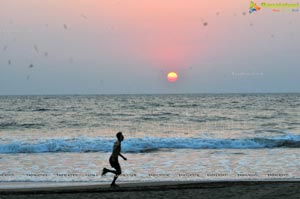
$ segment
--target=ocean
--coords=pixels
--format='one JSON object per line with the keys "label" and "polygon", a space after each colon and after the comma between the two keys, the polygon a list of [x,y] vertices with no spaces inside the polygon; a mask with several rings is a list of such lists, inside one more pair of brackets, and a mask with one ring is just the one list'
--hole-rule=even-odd
{"label": "ocean", "polygon": [[88,182],[109,183],[113,177],[112,173],[101,177],[102,167],[111,168],[108,161],[117,132],[122,131],[125,138],[122,144],[122,153],[128,160],[119,159],[122,169],[122,174],[117,181],[122,182],[161,181],[178,181],[264,179],[300,179],[300,94],[175,94],[173,95],[120,95],[18,96],[0,96],[0,182]]}

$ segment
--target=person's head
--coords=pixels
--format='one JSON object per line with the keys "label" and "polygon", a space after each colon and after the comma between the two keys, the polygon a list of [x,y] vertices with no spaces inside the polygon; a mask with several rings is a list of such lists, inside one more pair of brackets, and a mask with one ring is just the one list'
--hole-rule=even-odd
{"label": "person's head", "polygon": [[118,132],[116,135],[116,136],[119,141],[123,141],[124,140],[124,136],[123,136],[122,132]]}

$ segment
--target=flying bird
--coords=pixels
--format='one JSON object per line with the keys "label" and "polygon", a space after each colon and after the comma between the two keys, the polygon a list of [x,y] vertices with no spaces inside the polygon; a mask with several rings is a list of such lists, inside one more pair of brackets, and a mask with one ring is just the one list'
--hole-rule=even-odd
{"label": "flying bird", "polygon": [[34,49],[38,54],[39,52],[39,50],[37,45],[34,45]]}
{"label": "flying bird", "polygon": [[86,15],[82,14],[81,13],[81,17],[85,19],[89,19],[88,18]]}

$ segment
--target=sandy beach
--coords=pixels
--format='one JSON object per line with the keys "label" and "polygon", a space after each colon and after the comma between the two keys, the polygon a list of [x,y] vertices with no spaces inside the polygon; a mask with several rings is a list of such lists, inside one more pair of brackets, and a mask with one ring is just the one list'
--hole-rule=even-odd
{"label": "sandy beach", "polygon": [[30,187],[22,188],[18,188],[0,189],[0,198],[19,198],[17,199],[26,198],[62,198],[66,199],[73,198],[130,198],[128,199],[137,198],[209,198],[244,198],[248,199],[257,198],[271,199],[288,198],[300,198],[300,181],[225,181],[223,182],[159,182],[137,183],[123,183],[117,188],[112,188],[108,185],[85,185],[63,186],[47,186],[35,188]]}

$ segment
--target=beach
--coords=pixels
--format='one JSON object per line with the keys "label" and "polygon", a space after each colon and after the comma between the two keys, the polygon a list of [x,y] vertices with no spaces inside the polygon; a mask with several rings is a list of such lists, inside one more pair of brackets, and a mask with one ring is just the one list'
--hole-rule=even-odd
{"label": "beach", "polygon": [[0,198],[6,199],[15,198],[21,199],[24,198],[62,198],[66,199],[77,198],[85,198],[89,199],[96,198],[147,198],[244,198],[248,199],[255,198],[273,199],[286,198],[300,198],[300,181],[286,181],[217,181],[195,182],[160,182],[138,183],[123,183],[117,188],[110,188],[109,184],[103,185],[98,185],[62,186],[44,186],[36,188],[31,187],[23,188],[19,187],[19,188],[0,189]]}
{"label": "beach", "polygon": [[135,199],[193,198],[275,199],[300,198],[300,72],[299,61],[300,41],[297,37],[300,33],[300,5],[290,0],[282,2],[263,3],[251,1],[218,0],[212,1],[190,0],[159,1],[147,0],[116,0],[84,1],[50,0],[36,1],[0,0],[0,194],[0,199],[63,199],[80,198]]}
{"label": "beach", "polygon": [[[2,119],[0,125],[0,198],[146,198],[284,198],[299,198],[300,192],[298,180],[300,179],[299,164],[300,156],[299,149],[300,145],[299,94],[204,94],[184,95],[137,95],[103,96],[4,96],[0,98],[0,115]],[[102,177],[101,172],[104,167],[110,168],[109,160],[117,131],[122,131],[125,138],[122,144],[122,153],[128,161],[120,160],[122,174],[117,181],[121,188],[111,189],[109,185],[114,177],[111,173]]]}
{"label": "beach", "polygon": [[0,97],[0,166],[0,182],[94,182],[111,183],[112,175],[101,176],[102,167],[110,168],[109,161],[113,145],[116,140],[116,133],[121,130],[125,138],[122,144],[122,152],[129,160],[120,162],[123,172],[119,182],[172,181],[200,181],[211,180],[215,181],[277,179],[288,178],[292,179],[300,177],[299,168],[300,155],[299,151],[300,143],[299,94],[184,94],[180,95],[120,95],[70,96],[4,96]]}

